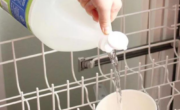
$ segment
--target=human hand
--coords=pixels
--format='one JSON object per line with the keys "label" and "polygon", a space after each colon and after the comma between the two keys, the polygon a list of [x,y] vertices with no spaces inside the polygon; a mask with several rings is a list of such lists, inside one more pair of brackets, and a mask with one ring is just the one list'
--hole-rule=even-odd
{"label": "human hand", "polygon": [[83,8],[85,8],[86,12],[93,17],[94,21],[96,21],[100,23],[100,27],[101,27],[103,33],[107,35],[108,34],[112,31],[111,23],[116,17],[119,11],[122,6],[122,4],[121,0],[78,0]]}

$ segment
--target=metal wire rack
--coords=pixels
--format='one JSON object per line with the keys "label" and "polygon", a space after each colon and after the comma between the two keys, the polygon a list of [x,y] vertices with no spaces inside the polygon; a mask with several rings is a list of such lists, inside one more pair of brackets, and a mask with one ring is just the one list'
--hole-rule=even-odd
{"label": "metal wire rack", "polygon": [[[82,75],[81,80],[77,80],[75,71],[74,70],[74,63],[73,52],[71,52],[71,65],[72,75],[74,79],[74,82],[70,82],[69,80],[64,84],[56,86],[53,84],[49,84],[47,75],[46,64],[46,55],[54,53],[58,51],[54,50],[45,52],[44,45],[45,44],[41,44],[42,52],[40,53],[19,58],[16,57],[15,47],[14,43],[18,41],[22,41],[26,39],[30,39],[35,36],[29,36],[21,38],[7,41],[1,42],[0,41],[0,45],[11,44],[12,47],[13,59],[11,60],[0,62],[0,65],[4,65],[10,63],[14,63],[15,72],[16,80],[16,84],[18,89],[19,95],[3,99],[0,99],[0,108],[11,106],[17,104],[22,104],[22,110],[31,110],[31,106],[28,102],[32,100],[36,101],[37,105],[37,110],[41,110],[41,105],[40,103],[43,97],[52,96],[52,110],[72,110],[74,109],[81,110],[83,107],[88,106],[93,110],[96,108],[96,104],[100,101],[98,97],[99,93],[99,84],[103,82],[108,82],[110,85],[109,91],[113,91],[113,86],[114,86],[112,81],[114,78],[113,72],[111,70],[108,74],[104,74],[101,69],[101,60],[107,57],[107,55],[99,55],[100,53],[98,49],[98,56],[94,57],[90,63],[94,65],[93,62],[98,61],[98,66],[101,74],[96,73],[96,77],[84,78]],[[149,25],[149,29],[142,30],[130,33],[126,33],[126,35],[131,35],[144,32],[148,32],[150,36],[152,30],[161,29],[165,28],[171,30],[173,30],[174,34],[174,38],[173,39],[153,44],[151,42],[151,37],[148,37],[148,45],[143,46],[119,52],[118,54],[123,56],[123,60],[125,64],[125,69],[120,71],[121,73],[121,78],[123,78],[124,83],[123,88],[126,89],[126,84],[128,83],[126,79],[130,76],[136,74],[138,75],[139,82],[137,85],[139,86],[139,90],[149,94],[149,91],[156,89],[158,92],[157,97],[153,99],[157,102],[158,110],[161,110],[160,106],[162,101],[166,99],[170,99],[166,107],[166,110],[171,110],[170,107],[175,97],[180,96],[180,90],[175,86],[180,84],[180,57],[179,59],[180,53],[180,43],[178,38],[177,40],[177,30],[180,23],[177,23],[179,8],[179,4],[171,7],[162,7],[133,13],[121,15],[116,18],[123,18],[125,22],[126,17],[138,14],[149,13],[150,18],[151,12],[161,10],[172,10],[174,13],[174,23],[170,27],[166,26],[162,26],[151,28]],[[18,71],[17,62],[28,59],[34,58],[40,56],[41,56],[43,60],[44,77],[46,82],[47,88],[39,90],[39,88],[32,92],[27,93],[23,93],[23,90],[21,89],[18,75]],[[126,53],[131,52],[142,49],[148,49],[148,56],[151,62],[147,64],[143,65],[139,62],[138,66],[133,68],[128,66],[126,59]],[[171,58],[170,59],[167,55],[166,59],[159,61],[155,61],[152,56],[151,49],[157,46],[163,45],[165,44],[171,44],[174,51],[175,57]],[[154,70],[160,68],[165,69],[164,76],[164,82],[158,85],[153,85]],[[71,97],[70,92],[76,89],[81,89],[81,104],[73,106],[72,107],[70,103]],[[151,71],[151,86],[149,87],[144,87],[143,80],[144,80],[142,76],[145,71]],[[168,67],[177,64],[176,78],[173,82],[169,78],[169,72]],[[67,106],[64,108],[61,107],[61,99],[58,94],[63,92],[67,92]],[[93,85],[96,87],[95,92],[96,100],[89,100],[89,92],[87,87]],[[163,87],[168,86],[172,89],[172,94],[164,96],[162,95]],[[124,26],[125,28],[125,23]]]}

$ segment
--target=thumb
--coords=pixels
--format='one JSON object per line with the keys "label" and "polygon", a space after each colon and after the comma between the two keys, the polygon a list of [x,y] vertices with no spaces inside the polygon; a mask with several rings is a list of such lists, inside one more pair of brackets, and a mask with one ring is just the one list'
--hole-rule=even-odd
{"label": "thumb", "polygon": [[98,10],[99,20],[100,26],[102,30],[103,33],[107,35],[110,34],[111,30],[112,32],[111,19],[111,9],[109,9],[105,8],[107,9],[102,9]]}

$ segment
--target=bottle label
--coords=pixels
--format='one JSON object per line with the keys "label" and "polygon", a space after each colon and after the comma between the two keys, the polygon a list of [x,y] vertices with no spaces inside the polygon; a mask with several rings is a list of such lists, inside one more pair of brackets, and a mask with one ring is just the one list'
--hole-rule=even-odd
{"label": "bottle label", "polygon": [[30,29],[29,23],[28,22],[28,18],[30,7],[32,3],[33,0],[0,0],[0,5],[3,9],[9,13],[17,20],[23,25],[28,28]]}

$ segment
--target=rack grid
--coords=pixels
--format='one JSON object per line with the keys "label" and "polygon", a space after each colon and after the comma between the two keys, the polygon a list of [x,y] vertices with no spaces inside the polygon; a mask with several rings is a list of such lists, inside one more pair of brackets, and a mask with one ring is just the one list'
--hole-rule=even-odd
{"label": "rack grid", "polygon": [[[97,66],[99,67],[100,73],[96,73],[96,77],[84,78],[82,75],[81,80],[77,80],[75,71],[74,70],[74,63],[73,52],[71,52],[71,63],[72,75],[74,79],[74,82],[70,82],[69,80],[64,84],[56,86],[53,84],[49,84],[47,75],[46,64],[46,55],[51,54],[59,52],[55,50],[47,51],[45,53],[44,44],[41,45],[42,51],[41,53],[36,54],[18,58],[16,57],[15,46],[14,44],[15,42],[33,38],[35,36],[28,36],[26,37],[0,42],[0,45],[11,44],[12,47],[13,59],[11,60],[0,62],[0,65],[6,65],[4,64],[14,63],[15,72],[16,80],[16,84],[18,89],[19,95],[3,99],[0,99],[0,108],[11,106],[17,104],[22,104],[22,110],[31,110],[31,106],[28,101],[35,100],[37,104],[37,110],[41,110],[40,102],[43,97],[52,96],[52,110],[56,110],[56,105],[58,108],[58,110],[71,110],[75,109],[80,110],[83,108],[81,107],[89,106],[93,110],[95,110],[96,105],[100,100],[98,99],[99,91],[99,84],[103,82],[108,82],[110,85],[109,91],[113,91],[113,82],[114,76],[111,70],[108,74],[104,74],[101,69],[101,60],[108,57],[106,54],[100,55],[99,49],[97,49],[98,55],[90,60],[87,65],[91,68],[95,66],[94,63],[97,62]],[[122,80],[124,81],[123,89],[126,89],[126,84],[128,83],[126,79],[130,76],[136,74],[138,75],[139,82],[138,84],[139,90],[146,93],[150,95],[149,91],[156,89],[158,91],[157,98],[153,98],[157,102],[158,110],[161,110],[160,106],[162,101],[166,99],[170,99],[166,108],[166,110],[171,110],[170,107],[175,97],[180,96],[180,89],[176,88],[176,85],[180,84],[180,44],[179,39],[177,39],[177,34],[178,26],[180,26],[180,23],[177,23],[178,19],[179,5],[175,5],[171,7],[163,7],[151,9],[134,13],[121,15],[116,19],[123,18],[124,22],[123,26],[125,27],[125,23],[126,17],[138,14],[149,13],[149,17],[151,17],[151,12],[161,10],[172,10],[174,13],[174,23],[170,26],[160,26],[152,28],[149,25],[149,29],[142,30],[134,32],[129,33],[123,32],[127,35],[131,35],[144,32],[148,32],[149,36],[151,36],[151,31],[158,29],[165,29],[173,30],[174,34],[173,39],[156,43],[151,43],[151,37],[148,37],[148,45],[143,46],[130,49],[123,51],[118,52],[118,55],[122,55],[122,59],[125,64],[125,69],[120,71]],[[18,71],[17,62],[28,59],[34,58],[40,56],[41,56],[43,60],[44,77],[46,82],[47,88],[45,89],[40,89],[37,87],[34,92],[24,93],[21,89],[18,75]],[[129,67],[127,62],[126,53],[141,50],[143,49],[147,49],[149,58],[151,62],[147,64],[143,65],[139,62],[139,66],[135,67]],[[166,44],[172,44],[172,48],[174,51],[175,57],[173,58],[166,57],[166,59],[160,61],[156,61],[153,59],[151,49],[157,46],[165,45]],[[143,73],[147,71],[151,71],[151,79],[153,79],[154,75],[154,70],[159,68],[164,69],[164,83],[157,85],[153,85],[153,80],[151,80],[151,86],[149,87],[144,87],[143,80]],[[71,106],[70,102],[71,98],[71,91],[77,89],[81,89],[81,104],[75,106]],[[172,65],[177,65],[176,75],[176,79],[172,82],[169,78],[169,72],[168,67]],[[67,108],[61,108],[61,99],[58,94],[66,91],[67,95]],[[93,85],[96,87],[95,91],[96,100],[90,100],[89,97],[88,86],[90,86]],[[169,86],[173,93],[167,96],[162,96],[162,90],[164,86]],[[150,18],[149,22],[151,23]],[[178,108],[174,110],[180,109]]]}

